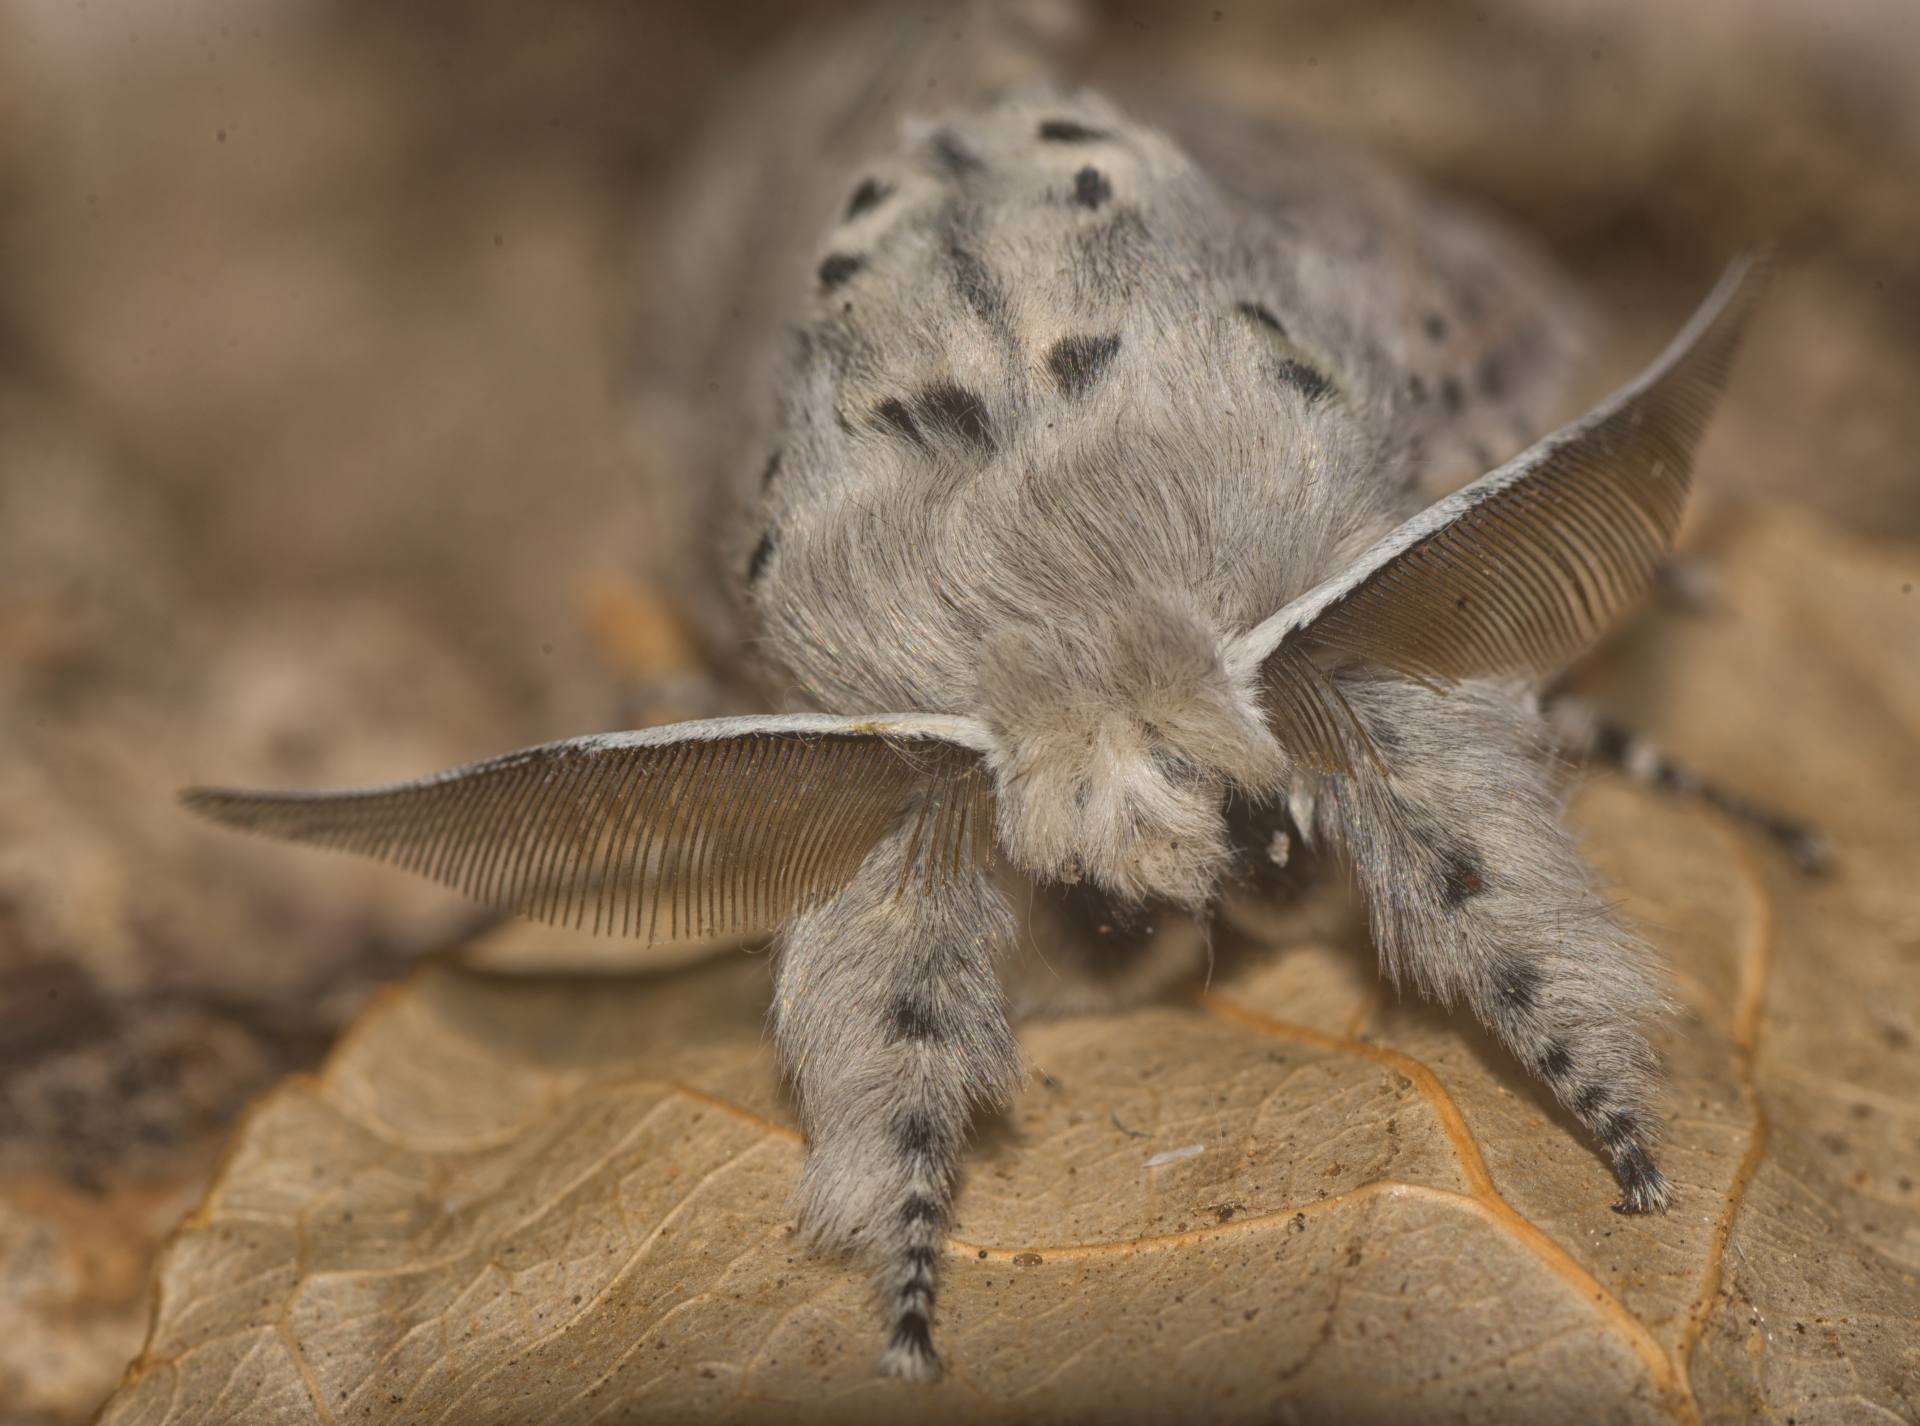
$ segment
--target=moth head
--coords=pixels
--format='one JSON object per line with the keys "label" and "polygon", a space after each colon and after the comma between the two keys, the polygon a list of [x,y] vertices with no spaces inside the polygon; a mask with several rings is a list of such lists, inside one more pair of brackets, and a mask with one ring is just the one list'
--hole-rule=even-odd
{"label": "moth head", "polygon": [[1088,880],[1129,901],[1164,900],[1195,906],[1205,903],[1229,856],[1223,804],[1230,791],[1269,796],[1284,781],[1288,761],[1267,730],[1246,685],[1230,676],[1221,661],[1219,636],[1196,611],[1168,598],[1130,606],[1099,634],[1062,624],[1023,625],[1000,632],[986,647],[978,698],[996,744],[988,759],[996,782],[996,834],[1002,853],[1025,872],[1053,882]]}

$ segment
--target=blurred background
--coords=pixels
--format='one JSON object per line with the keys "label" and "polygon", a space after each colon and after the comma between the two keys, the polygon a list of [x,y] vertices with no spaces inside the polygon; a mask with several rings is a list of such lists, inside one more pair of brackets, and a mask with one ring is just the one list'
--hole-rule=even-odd
{"label": "blurred background", "polygon": [[[633,319],[669,224],[671,175],[751,64],[851,7],[738,0],[710,5],[282,0],[0,0],[0,1423],[84,1421],[140,1346],[152,1253],[203,1190],[236,1116],[282,1075],[312,1067],[367,996],[473,924],[448,895],[383,869],[253,844],[192,825],[171,799],[189,781],[321,786],[410,775],[529,742],[702,710],[710,673],[671,573],[699,536],[674,518],[687,441],[662,430],[672,393],[634,391],[652,333]],[[1708,447],[1703,505],[1786,500],[1877,539],[1920,538],[1920,9],[1908,1],[1416,0],[1180,5],[1139,2],[1087,7],[1084,73],[1097,84],[1179,84],[1366,143],[1512,217],[1588,283],[1608,324],[1593,369],[1603,387],[1658,347],[1731,250],[1756,236],[1781,239],[1791,260]],[[726,422],[726,393],[691,392],[679,419]]]}

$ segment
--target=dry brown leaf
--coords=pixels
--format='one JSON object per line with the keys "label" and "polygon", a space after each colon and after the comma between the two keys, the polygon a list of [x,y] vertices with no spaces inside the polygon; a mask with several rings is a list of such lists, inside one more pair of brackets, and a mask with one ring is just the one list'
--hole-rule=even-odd
{"label": "dry brown leaf", "polygon": [[1835,834],[1841,871],[1815,883],[1714,815],[1605,778],[1582,791],[1576,815],[1596,859],[1673,966],[1682,1010],[1663,1038],[1673,1073],[1666,1163],[1680,1198],[1667,1217],[1620,1219],[1605,1166],[1540,1092],[1458,1018],[1382,1001],[1365,958],[1346,945],[1305,943],[1246,958],[1192,1001],[1029,1027],[1023,1042],[1037,1072],[1007,1121],[985,1128],[959,1207],[940,1315],[951,1378],[933,1390],[871,1376],[876,1325],[859,1273],[800,1252],[784,1204],[802,1154],[764,1039],[765,964],[743,955],[650,978],[511,978],[432,969],[375,1004],[316,1077],[288,1083],[250,1115],[208,1197],[165,1254],[150,1337],[105,1422],[588,1422],[699,1415],[716,1419],[1254,1419],[1909,1420],[1920,1406],[1920,1116],[1910,1096],[1920,1052],[1920,895],[1910,875],[1920,809],[1920,559],[1772,512],[1709,530],[1728,613],[1655,620],[1595,671],[1601,687],[1653,709],[1671,745],[1725,780],[1817,818]]}

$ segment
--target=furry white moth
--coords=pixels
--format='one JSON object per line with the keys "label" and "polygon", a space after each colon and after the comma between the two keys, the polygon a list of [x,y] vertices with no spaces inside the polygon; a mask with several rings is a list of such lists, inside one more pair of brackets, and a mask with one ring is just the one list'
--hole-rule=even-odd
{"label": "furry white moth", "polygon": [[[891,1322],[882,1371],[932,1378],[935,1273],[970,1113],[1008,1100],[1021,1075],[1000,965],[1016,934],[1008,885],[1068,886],[1103,905],[1205,910],[1236,863],[1294,843],[1341,851],[1365,893],[1386,974],[1444,1003],[1463,1001],[1606,1148],[1628,1213],[1666,1206],[1670,1187],[1653,1162],[1655,1062],[1640,1027],[1659,999],[1644,953],[1605,907],[1561,822],[1552,739],[1531,687],[1575,657],[1645,591],[1681,520],[1693,454],[1759,290],[1753,261],[1739,260],[1648,370],[1586,415],[1424,509],[1417,484],[1440,447],[1472,448],[1491,424],[1511,441],[1566,357],[1555,327],[1528,314],[1524,263],[1474,222],[1400,184],[1279,144],[1261,192],[1096,97],[1031,88],[916,129],[847,182],[777,383],[778,425],[738,542],[736,569],[760,647],[820,712],[721,719],[555,742],[400,786],[331,793],[189,792],[191,806],[234,826],[380,856],[532,917],[654,939],[777,930],[773,1035],[810,1138],[798,1218],[817,1245],[856,1249],[873,1265]],[[1236,845],[1230,809],[1269,809],[1249,848]]]}

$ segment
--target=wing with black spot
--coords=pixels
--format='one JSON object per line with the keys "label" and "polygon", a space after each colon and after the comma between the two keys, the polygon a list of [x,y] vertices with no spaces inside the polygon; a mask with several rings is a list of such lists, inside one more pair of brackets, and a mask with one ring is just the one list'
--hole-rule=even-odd
{"label": "wing with black spot", "polygon": [[1527,242],[1487,215],[1301,123],[1205,101],[1162,106],[1157,95],[1141,94],[1142,114],[1162,122],[1214,182],[1237,199],[1246,227],[1245,250],[1256,277],[1240,295],[1301,314],[1307,330],[1338,334],[1313,362],[1385,416],[1402,450],[1413,492],[1428,499],[1450,492],[1516,453],[1569,413],[1562,404],[1586,348],[1592,321],[1578,287]]}
{"label": "wing with black spot", "polygon": [[1283,744],[1314,765],[1344,769],[1355,729],[1324,670],[1345,659],[1369,663],[1439,685],[1471,677],[1552,674],[1578,655],[1645,591],[1678,531],[1690,485],[1693,456],[1764,286],[1765,260],[1751,255],[1736,261],[1679,336],[1641,376],[1579,420],[1401,525],[1340,574],[1304,595],[1244,637],[1234,652],[1235,661],[1260,661],[1269,691],[1270,720]]}
{"label": "wing with black spot", "polygon": [[961,718],[898,716],[864,719],[795,715],[712,720],[553,742],[408,783],[338,792],[267,792],[193,788],[182,795],[189,807],[227,825],[280,838],[362,853],[432,877],[487,904],[553,923],[657,941],[703,939],[770,929],[839,890],[883,836],[905,824],[911,839],[905,874],[935,885],[991,855],[991,780],[981,761],[979,726]]}

